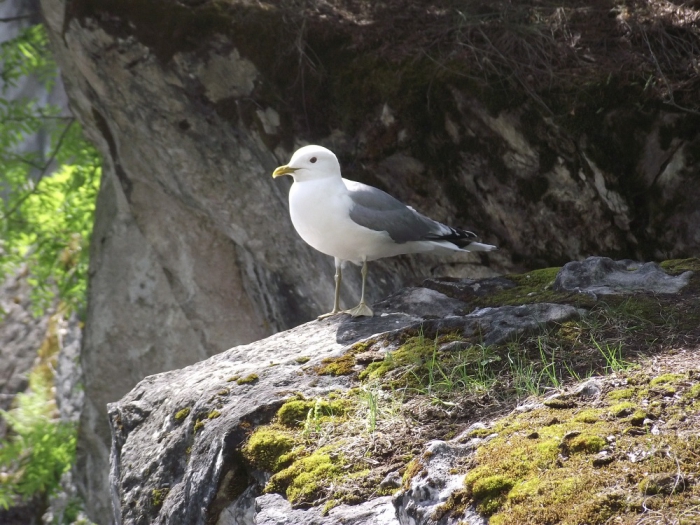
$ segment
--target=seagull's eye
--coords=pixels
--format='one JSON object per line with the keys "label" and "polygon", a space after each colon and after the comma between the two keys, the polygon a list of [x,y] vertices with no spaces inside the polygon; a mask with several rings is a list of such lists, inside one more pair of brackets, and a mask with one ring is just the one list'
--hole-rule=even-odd
{"label": "seagull's eye", "polygon": [[317,158],[316,157],[312,157],[310,160],[311,163],[315,163],[317,162]]}

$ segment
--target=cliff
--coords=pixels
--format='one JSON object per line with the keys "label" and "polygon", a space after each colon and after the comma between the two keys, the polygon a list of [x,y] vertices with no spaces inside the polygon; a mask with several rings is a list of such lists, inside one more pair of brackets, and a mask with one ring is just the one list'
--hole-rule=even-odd
{"label": "cliff", "polygon": [[[427,277],[485,277],[561,264],[593,254],[649,261],[692,256],[699,247],[697,175],[699,146],[697,97],[698,11],[690,4],[667,9],[663,3],[595,1],[584,8],[566,3],[552,8],[524,2],[412,2],[179,0],[40,0],[43,13],[74,112],[102,153],[105,160],[92,247],[89,304],[82,350],[86,402],[80,424],[78,477],[89,515],[98,522],[109,520],[107,403],[118,400],[146,375],[184,367],[236,345],[246,344],[310,320],[332,302],[332,262],[303,244],[292,230],[287,211],[285,183],[268,176],[299,145],[314,141],[338,153],[346,176],[381,187],[432,218],[476,231],[502,250],[486,259],[472,255],[448,260],[407,256],[375,263],[369,276],[373,302]],[[357,301],[358,276],[346,271],[345,304]]]}
{"label": "cliff", "polygon": [[376,317],[353,319],[344,314],[322,321],[314,321],[251,344],[239,346],[183,369],[147,377],[122,400],[109,406],[112,441],[110,484],[117,524],[429,524],[484,523],[603,523],[615,516],[622,523],[673,516],[697,517],[699,441],[695,429],[700,420],[700,339],[697,304],[700,287],[697,258],[658,265],[592,258],[562,267],[492,279],[427,280],[422,287],[406,289],[375,305]]}

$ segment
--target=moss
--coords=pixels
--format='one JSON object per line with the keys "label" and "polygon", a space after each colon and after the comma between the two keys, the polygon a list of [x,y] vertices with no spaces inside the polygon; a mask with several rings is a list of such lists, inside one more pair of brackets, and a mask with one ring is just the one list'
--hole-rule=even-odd
{"label": "moss", "polygon": [[348,476],[348,472],[344,468],[346,464],[342,455],[335,451],[331,445],[319,449],[307,456],[299,458],[286,468],[273,475],[265,488],[265,493],[275,492],[285,494],[291,505],[310,504],[318,497],[320,493],[334,481],[344,476]]}
{"label": "moss", "polygon": [[300,356],[295,359],[296,364],[297,363],[300,364],[304,364],[308,362],[311,358],[308,356]]}
{"label": "moss", "polygon": [[[634,523],[645,508],[630,504],[630,489],[645,496],[655,494],[655,500],[646,500],[649,505],[659,505],[680,511],[693,505],[685,478],[698,472],[697,455],[700,451],[700,437],[695,435],[694,417],[686,417],[692,412],[700,412],[700,406],[682,401],[665,400],[648,409],[656,412],[652,415],[631,401],[622,401],[608,408],[560,409],[554,422],[548,408],[537,408],[525,413],[514,413],[495,422],[498,432],[497,436],[478,446],[471,469],[465,474],[464,491],[466,502],[476,506],[479,511],[490,515],[489,524],[527,523],[533,525],[544,525],[554,523],[604,523],[614,516],[622,516],[622,522]],[[624,375],[630,385],[624,398],[641,399],[649,381],[642,373],[632,372]],[[681,430],[651,434],[629,424],[641,425],[646,417],[657,417]],[[615,455],[607,462],[591,461],[591,456],[608,448],[608,437],[612,434],[617,451],[631,451],[632,457]],[[685,477],[682,481],[675,476],[681,471]],[[687,397],[692,388],[687,388],[683,395]]]}
{"label": "moss", "polygon": [[199,431],[200,429],[204,427],[204,421],[198,419],[195,424],[193,428],[193,430],[195,433]]}
{"label": "moss", "polygon": [[416,368],[425,364],[431,357],[437,353],[437,345],[435,341],[426,338],[421,335],[417,336],[408,338],[405,343],[396,350],[392,352],[388,352],[382,361],[370,363],[366,369],[360,373],[359,377],[361,380],[374,379],[379,379],[383,377],[392,370],[409,365],[413,365],[412,373],[415,376],[421,375],[421,371]]}
{"label": "moss", "polygon": [[647,412],[641,410],[637,410],[628,418],[629,423],[635,426],[642,426],[644,422],[648,416]]}
{"label": "moss", "polygon": [[473,302],[480,306],[492,306],[521,305],[541,302],[572,303],[581,306],[593,306],[594,302],[591,298],[581,294],[554,291],[552,287],[560,268],[554,267],[536,270],[522,274],[514,274],[508,275],[504,277],[514,283],[516,287],[504,289],[492,294],[477,299]]}
{"label": "moss", "polygon": [[592,424],[600,420],[601,415],[601,411],[596,409],[586,409],[581,411],[574,416],[573,421]]}
{"label": "moss", "polygon": [[287,402],[281,406],[277,413],[277,417],[282,424],[288,427],[296,427],[302,425],[305,421],[310,411],[314,412],[316,418],[323,417],[339,417],[345,415],[349,406],[347,400],[333,400],[329,401],[323,400],[312,400],[296,399]]}
{"label": "moss", "polygon": [[667,385],[665,384],[673,383],[686,377],[682,374],[668,373],[653,378],[650,382],[650,386]]}
{"label": "moss", "polygon": [[354,372],[354,367],[356,363],[354,355],[350,352],[348,352],[341,356],[329,358],[324,358],[321,363],[316,369],[316,372],[320,375],[325,375],[338,376],[350,374]]}
{"label": "moss", "polygon": [[478,428],[474,429],[468,433],[468,437],[484,438],[494,433],[494,430],[491,428]]}
{"label": "moss", "polygon": [[611,406],[608,409],[609,413],[615,417],[624,417],[628,416],[634,412],[637,406],[633,402],[624,401]]}
{"label": "moss", "polygon": [[190,413],[191,409],[188,407],[182,409],[175,413],[174,418],[177,423],[182,423],[187,417]]}
{"label": "moss", "polygon": [[154,507],[160,507],[163,503],[167,496],[170,490],[169,488],[163,488],[159,489],[153,489],[151,495],[151,502]]}
{"label": "moss", "polygon": [[231,392],[227,389],[222,389],[217,392],[217,395],[221,396],[225,396],[229,394]]}
{"label": "moss", "polygon": [[568,443],[568,448],[570,452],[575,453],[593,454],[598,452],[607,446],[607,441],[603,438],[599,436],[591,434],[583,433],[571,439]]}
{"label": "moss", "polygon": [[469,499],[465,490],[457,490],[452,492],[445,503],[438,506],[431,517],[431,520],[436,523],[441,521],[443,517],[447,515],[456,516],[462,516],[464,513]]}
{"label": "moss", "polygon": [[424,467],[422,463],[418,458],[413,458],[407,465],[402,477],[402,484],[405,489],[410,488],[411,480],[421,472],[423,471]]}
{"label": "moss", "polygon": [[212,420],[210,419],[215,419],[221,416],[221,414],[219,411],[215,410],[214,410],[207,414],[207,419]]}
{"label": "moss", "polygon": [[664,494],[669,495],[684,491],[687,487],[685,480],[681,475],[668,473],[656,473],[644,478],[638,485],[639,492],[646,496]]}
{"label": "moss", "polygon": [[544,401],[543,403],[546,407],[556,409],[566,409],[575,407],[575,403],[573,400],[561,398],[555,398],[549,399]]}
{"label": "moss", "polygon": [[248,440],[242,450],[243,455],[248,461],[251,464],[258,469],[273,473],[278,471],[289,463],[290,458],[289,454],[298,444],[294,436],[288,431],[272,427],[261,427],[256,430]]}
{"label": "moss", "polygon": [[237,381],[240,377],[239,375],[235,375],[226,379],[227,382],[232,382]]}
{"label": "moss", "polygon": [[475,481],[470,487],[472,496],[477,504],[477,510],[481,513],[487,516],[493,514],[505,503],[507,494],[517,482],[515,480],[506,476],[497,474],[480,478]]}
{"label": "moss", "polygon": [[612,391],[607,394],[607,398],[611,400],[629,399],[633,397],[635,390],[632,388],[625,388],[621,389],[617,389]]}
{"label": "moss", "polygon": [[700,383],[697,383],[692,386],[684,395],[685,398],[690,399],[700,399]]}
{"label": "moss", "polygon": [[247,376],[242,378],[238,378],[236,381],[237,384],[241,385],[254,383],[258,381],[259,377],[257,374],[253,373]]}
{"label": "moss", "polygon": [[666,272],[672,275],[677,275],[687,271],[700,272],[700,259],[696,258],[690,258],[688,259],[678,259],[663,261],[660,265]]}

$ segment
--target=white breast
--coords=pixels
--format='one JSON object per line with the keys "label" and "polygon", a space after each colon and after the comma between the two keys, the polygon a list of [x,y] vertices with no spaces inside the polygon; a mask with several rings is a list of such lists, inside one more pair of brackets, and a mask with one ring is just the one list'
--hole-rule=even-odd
{"label": "white breast", "polygon": [[341,178],[325,178],[294,183],[291,188],[289,198],[291,220],[296,230],[305,242],[324,254],[358,263],[366,256],[369,260],[385,256],[376,254],[381,246],[385,250],[387,239],[393,244],[386,232],[377,232],[356,224],[349,218],[349,211],[352,204]]}

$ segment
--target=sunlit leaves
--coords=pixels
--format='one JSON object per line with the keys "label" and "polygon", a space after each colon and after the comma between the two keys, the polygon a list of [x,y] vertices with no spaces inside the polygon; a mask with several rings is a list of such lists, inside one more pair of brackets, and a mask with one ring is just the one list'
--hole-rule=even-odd
{"label": "sunlit leaves", "polygon": [[51,390],[53,381],[48,381],[39,374],[35,372],[30,378],[30,391],[16,396],[14,409],[7,411],[0,411],[0,416],[6,420],[11,431],[9,439],[3,441],[0,447],[0,505],[6,509],[13,505],[16,497],[30,497],[37,493],[49,493],[58,486],[61,475],[70,468],[74,460],[76,444],[75,425],[56,421],[56,407]]}
{"label": "sunlit leaves", "polygon": [[[26,99],[9,100],[0,98],[0,278],[26,264],[28,281],[32,286],[32,306],[37,316],[58,300],[70,310],[79,312],[84,308],[88,262],[88,247],[100,174],[100,160],[96,151],[83,137],[81,127],[73,117],[62,115],[59,108],[38,104],[36,100]],[[56,67],[49,52],[46,34],[42,26],[34,26],[24,30],[18,37],[0,45],[0,60],[3,64],[2,79],[9,85],[16,85],[21,77],[31,75],[50,87],[56,74]],[[38,133],[50,135],[50,147],[45,150],[31,147],[32,139]]]}
{"label": "sunlit leaves", "polygon": [[48,38],[43,25],[35,25],[23,29],[18,36],[0,44],[0,59],[3,65],[0,77],[3,82],[4,90],[11,86],[15,86],[19,79],[31,75],[48,88],[55,82],[56,74],[56,67],[48,46]]}

